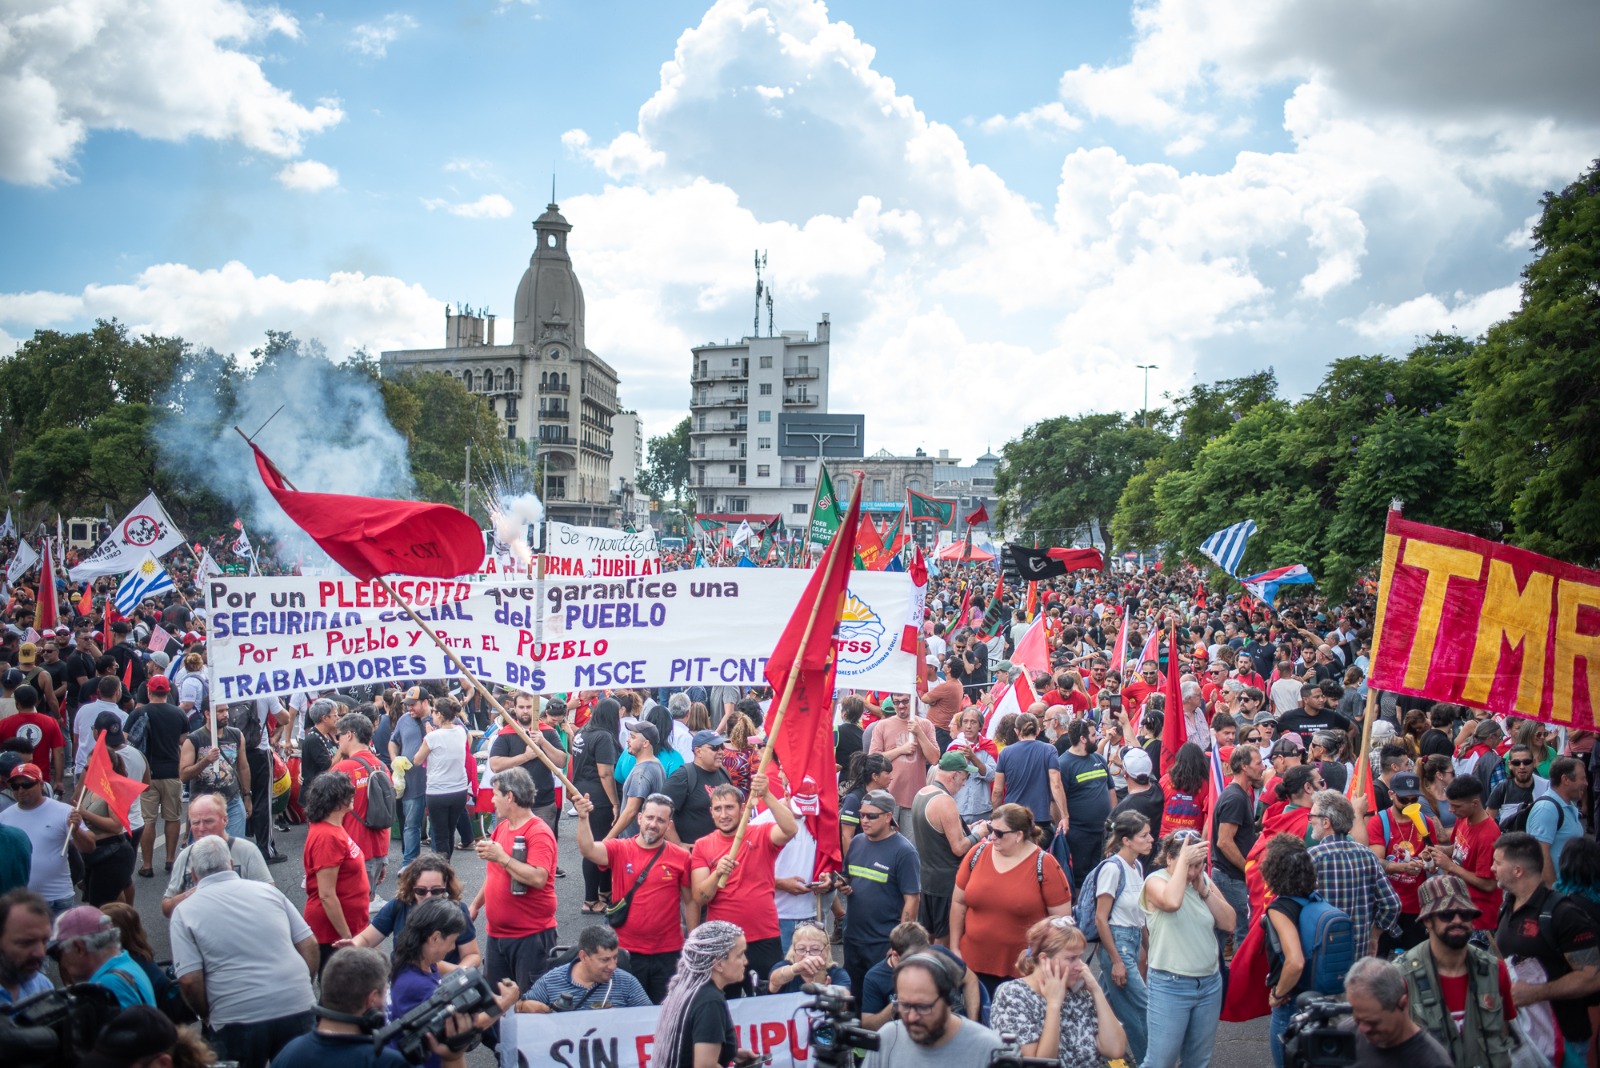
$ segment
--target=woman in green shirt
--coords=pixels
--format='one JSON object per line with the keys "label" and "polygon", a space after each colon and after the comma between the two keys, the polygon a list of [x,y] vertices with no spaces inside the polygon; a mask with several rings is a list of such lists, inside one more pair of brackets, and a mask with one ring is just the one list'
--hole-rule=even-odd
{"label": "woman in green shirt", "polygon": [[1164,838],[1161,854],[1166,867],[1147,876],[1140,901],[1148,922],[1148,1048],[1142,1068],[1175,1068],[1181,1059],[1185,1068],[1208,1068],[1222,1006],[1223,989],[1215,931],[1233,932],[1236,913],[1205,873],[1209,844],[1192,830],[1181,830]]}

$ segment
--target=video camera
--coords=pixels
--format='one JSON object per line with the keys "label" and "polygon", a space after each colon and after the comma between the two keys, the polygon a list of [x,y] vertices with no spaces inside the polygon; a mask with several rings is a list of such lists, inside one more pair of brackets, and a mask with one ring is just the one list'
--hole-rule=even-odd
{"label": "video camera", "polygon": [[476,968],[458,968],[445,975],[428,999],[373,1034],[373,1042],[376,1049],[392,1044],[412,1064],[422,1064],[432,1052],[426,1040],[430,1035],[453,1052],[465,1052],[477,1046],[483,1033],[475,1027],[453,1035],[447,1032],[446,1024],[458,1014],[474,1015],[484,1011],[496,1019],[501,1013],[494,992]]}
{"label": "video camera", "polygon": [[991,1052],[988,1064],[991,1068],[1057,1068],[1059,1063],[1056,1057],[1029,1057],[1022,1054],[1020,1037],[1010,1033],[1000,1033],[1001,1046]]}
{"label": "video camera", "polygon": [[802,986],[802,992],[813,996],[813,1000],[801,1008],[807,1012],[810,1025],[809,1043],[816,1065],[828,1068],[846,1068],[853,1063],[855,1049],[874,1051],[879,1049],[880,1037],[877,1032],[862,1027],[859,1018],[853,1011],[854,999],[849,990],[841,986],[807,983]]}
{"label": "video camera", "polygon": [[1335,998],[1309,992],[1300,994],[1296,1002],[1296,1013],[1291,1019],[1282,1037],[1284,1068],[1343,1068],[1354,1063],[1356,1055],[1356,1035],[1354,1030],[1339,1026],[1337,1021],[1350,1013],[1350,1004]]}
{"label": "video camera", "polygon": [[93,1048],[100,1034],[122,1010],[113,993],[102,986],[87,983],[42,992],[10,1007],[0,1017],[0,1048],[6,1051],[6,1063],[20,1068],[52,1068],[74,1065]]}

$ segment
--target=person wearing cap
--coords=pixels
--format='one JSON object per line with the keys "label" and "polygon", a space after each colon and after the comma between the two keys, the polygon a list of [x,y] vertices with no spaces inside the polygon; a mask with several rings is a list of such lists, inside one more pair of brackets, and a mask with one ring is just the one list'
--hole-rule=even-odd
{"label": "person wearing cap", "polygon": [[1504,735],[1504,731],[1494,719],[1489,718],[1468,721],[1463,727],[1456,752],[1453,760],[1457,776],[1476,775],[1484,782],[1486,789],[1492,788],[1493,783],[1490,777],[1501,761],[1497,748]]}
{"label": "person wearing cap", "polygon": [[155,994],[149,978],[121,945],[120,932],[109,917],[97,907],[87,904],[72,908],[56,919],[48,953],[57,962],[63,984],[93,983],[109,990],[124,1009],[138,1005],[155,1006]]}
{"label": "person wearing cap", "polygon": [[46,900],[26,888],[15,888],[0,896],[0,1007],[11,1006],[38,994],[53,990],[53,985],[44,967],[52,931],[52,908]]}
{"label": "person wearing cap", "polygon": [[[427,730],[424,724],[431,719],[432,697],[422,686],[411,686],[403,696],[405,714],[398,717],[393,726],[387,747],[394,772],[402,819],[402,869],[414,861],[421,851],[423,825],[426,812],[426,769],[414,768],[412,759],[423,743]],[[402,759],[408,763],[403,768],[394,763]]]}
{"label": "person wearing cap", "polygon": [[146,672],[143,661],[131,639],[132,625],[128,620],[118,620],[111,625],[113,643],[107,651],[116,661],[115,671],[118,679],[130,677],[129,690],[137,691],[146,681]]}
{"label": "person wearing cap", "polygon": [[1380,939],[1379,956],[1389,956],[1397,949],[1409,949],[1425,940],[1427,934],[1420,923],[1418,891],[1431,866],[1429,848],[1443,840],[1442,832],[1436,823],[1418,810],[1418,817],[1427,830],[1419,828],[1404,810],[1417,802],[1421,792],[1420,782],[1415,772],[1396,772],[1389,783],[1392,805],[1371,816],[1366,823],[1370,850],[1383,864],[1385,872],[1401,903],[1400,932],[1398,937],[1385,933]]}
{"label": "person wearing cap", "polygon": [[1428,941],[1407,951],[1397,962],[1406,983],[1413,1019],[1450,1052],[1454,1064],[1506,1068],[1511,1064],[1511,1041],[1508,1025],[1517,1015],[1511,980],[1505,961],[1492,951],[1471,943],[1471,935],[1483,917],[1466,883],[1456,875],[1442,874],[1427,879],[1419,890],[1420,917],[1428,932]]}
{"label": "person wearing cap", "polygon": [[[50,682],[50,674],[39,664],[40,646],[33,642],[24,642],[19,646],[16,672],[18,677],[14,685],[5,685],[6,699],[0,699],[0,719],[8,716],[16,710],[14,704],[7,706],[6,701],[10,700],[12,692],[19,686],[25,684],[32,685],[40,695],[40,701],[46,712],[53,714],[57,711],[53,683],[46,685],[39,682],[41,677]],[[9,679],[11,671],[5,672]]]}
{"label": "person wearing cap", "polygon": [[32,744],[32,762],[49,772],[51,785],[59,794],[64,775],[66,752],[66,739],[56,718],[36,708],[37,692],[31,685],[19,686],[14,695],[17,706],[17,712],[0,722],[0,743],[20,738]]}
{"label": "person wearing cap", "polygon": [[713,813],[712,792],[722,785],[732,785],[721,758],[727,738],[713,730],[696,731],[691,740],[692,760],[669,775],[663,792],[673,801],[674,811],[669,840],[689,848],[716,829],[716,824]]}
{"label": "person wearing cap", "polygon": [[886,790],[873,790],[863,797],[859,812],[861,831],[852,838],[844,857],[846,906],[843,962],[854,991],[862,990],[866,971],[883,958],[889,948],[890,936],[897,925],[914,921],[921,906],[921,861],[916,847],[897,830],[896,819],[898,807],[893,794]]}
{"label": "person wearing cap", "polygon": [[645,799],[652,795],[664,792],[667,778],[659,757],[663,744],[655,725],[639,718],[628,725],[627,753],[634,757],[634,764],[622,786],[621,793],[622,806],[613,825],[603,839],[634,837],[638,832],[637,818]]}
{"label": "person wearing cap", "polygon": [[949,751],[941,756],[928,786],[916,793],[912,802],[909,838],[916,847],[921,863],[921,883],[918,919],[936,943],[948,946],[950,904],[954,894],[956,872],[961,860],[972,847],[988,835],[988,820],[978,821],[969,831],[961,819],[955,798],[972,775],[981,775],[981,771],[960,751]]}
{"label": "person wearing cap", "polygon": [[64,845],[69,834],[80,851],[87,853],[95,848],[94,834],[84,825],[71,806],[44,795],[44,776],[36,764],[25,763],[11,769],[7,784],[16,803],[0,811],[0,823],[23,831],[30,841],[32,856],[28,888],[45,899],[56,916],[75,905],[73,882]]}
{"label": "person wearing cap", "polygon": [[[1138,746],[1128,746],[1123,753],[1122,764],[1127,787],[1126,796],[1112,809],[1107,821],[1112,824],[1121,813],[1132,811],[1144,817],[1149,822],[1152,838],[1159,840],[1165,801],[1162,791],[1154,775],[1154,765],[1148,753]],[[1147,874],[1152,862],[1151,854],[1147,853],[1139,858],[1141,866]]]}
{"label": "person wearing cap", "polygon": [[135,709],[128,722],[136,726],[141,717],[147,722],[143,730],[150,784],[141,798],[142,831],[139,842],[140,858],[139,876],[145,878],[154,877],[153,854],[158,820],[162,823],[165,843],[166,871],[171,872],[177,851],[182,812],[181,756],[188,731],[188,721],[182,711],[170,701],[171,683],[164,675],[151,675],[145,684],[150,703]]}

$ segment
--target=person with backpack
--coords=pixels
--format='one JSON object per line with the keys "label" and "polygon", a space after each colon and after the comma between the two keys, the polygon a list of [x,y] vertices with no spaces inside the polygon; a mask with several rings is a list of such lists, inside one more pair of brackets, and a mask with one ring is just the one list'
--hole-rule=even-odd
{"label": "person with backpack", "polygon": [[1135,811],[1125,811],[1113,817],[1105,858],[1083,881],[1093,892],[1079,895],[1074,904],[1074,919],[1090,943],[1098,943],[1104,952],[1105,994],[1126,1033],[1130,1063],[1141,1064],[1146,1054],[1148,1035],[1146,1024],[1148,993],[1138,963],[1145,938],[1146,920],[1138,901],[1145,881],[1140,859],[1149,855],[1155,843],[1149,818]]}
{"label": "person with backpack", "polygon": [[1510,775],[1489,793],[1486,804],[1489,814],[1503,830],[1526,830],[1527,810],[1532,802],[1548,793],[1550,788],[1549,780],[1537,774],[1535,756],[1528,746],[1514,745],[1506,754],[1504,761]]}
{"label": "person with backpack", "polygon": [[349,775],[356,792],[351,811],[344,816],[343,829],[362,851],[373,900],[381,902],[377,886],[384,879],[392,826],[396,819],[397,801],[390,773],[371,748],[373,722],[363,713],[353,712],[340,718],[335,729],[339,760],[332,769]]}
{"label": "person with backpack", "polygon": [[1316,893],[1316,869],[1302,838],[1280,833],[1268,842],[1261,864],[1262,877],[1270,894],[1274,895],[1261,921],[1267,941],[1269,970],[1267,976],[1271,1014],[1270,1039],[1274,1066],[1282,1068],[1284,1061],[1282,1037],[1298,1008],[1297,999],[1304,992],[1335,996],[1343,992],[1343,976],[1358,957],[1352,920],[1344,913],[1323,901]]}
{"label": "person with backpack", "polygon": [[1562,757],[1553,762],[1550,767],[1551,792],[1530,806],[1525,831],[1540,843],[1544,856],[1543,880],[1545,886],[1554,887],[1562,851],[1567,842],[1584,834],[1580,805],[1588,796],[1587,773],[1582,762],[1572,757]]}
{"label": "person with backpack", "polygon": [[1566,1050],[1560,1068],[1581,1068],[1585,1063],[1592,1032],[1587,1003],[1591,996],[1600,992],[1600,932],[1583,907],[1566,895],[1544,885],[1542,874],[1545,857],[1543,844],[1526,832],[1511,832],[1500,837],[1494,852],[1494,875],[1505,896],[1494,940],[1501,955],[1515,966],[1522,961],[1536,962],[1546,976],[1546,982],[1514,981],[1511,992],[1518,1008],[1549,1001]]}
{"label": "person with backpack", "polygon": [[[1509,1068],[1512,1062],[1509,1023],[1517,1015],[1508,967],[1496,954],[1469,941],[1481,912],[1464,879],[1447,874],[1428,878],[1420,889],[1421,916],[1430,940],[1409,950],[1397,961],[1406,983],[1411,1016],[1449,1052],[1454,1063],[1485,1068]],[[1481,786],[1474,777],[1457,780]]]}

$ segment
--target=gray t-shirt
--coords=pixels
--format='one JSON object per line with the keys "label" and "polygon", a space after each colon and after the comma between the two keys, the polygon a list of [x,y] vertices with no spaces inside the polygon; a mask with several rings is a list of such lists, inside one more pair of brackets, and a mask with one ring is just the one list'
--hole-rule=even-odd
{"label": "gray t-shirt", "polygon": [[213,1028],[235,1023],[255,1023],[310,1011],[314,1003],[309,971],[295,944],[313,938],[312,930],[298,911],[276,887],[243,879],[232,871],[214,874],[201,881],[197,891],[174,909],[169,928],[175,975],[179,977],[203,971]]}
{"label": "gray t-shirt", "polygon": [[[640,760],[629,773],[623,787],[622,802],[625,806],[628,798],[639,798],[642,806],[643,799],[654,793],[664,793],[666,781],[664,767],[658,759]],[[621,833],[619,837],[634,837],[637,833],[637,815]]]}
{"label": "gray t-shirt", "polygon": [[[983,1065],[988,1063],[991,1052],[1001,1047],[1000,1039],[995,1031],[966,1019],[960,1019],[957,1031],[949,1040],[937,1047],[921,1047],[906,1034],[903,1022],[896,1020],[884,1026],[880,1032],[880,1049],[868,1053],[862,1068],[947,1068],[951,1065]],[[952,1017],[951,1026],[957,1026],[956,1019]]]}
{"label": "gray t-shirt", "polygon": [[[419,720],[407,713],[400,716],[392,729],[389,740],[399,755],[412,759],[424,739],[424,730]],[[409,772],[402,776],[397,776],[396,786],[399,787],[404,781],[404,789],[410,793],[414,790],[414,796],[422,796],[426,788],[426,771],[415,768],[419,773],[414,776]]]}
{"label": "gray t-shirt", "polygon": [[[273,885],[274,881],[259,849],[252,840],[242,837],[229,839],[230,852],[236,871],[242,879]],[[178,852],[168,884],[163,894],[163,898],[171,898],[194,888],[189,861],[192,844]]]}

